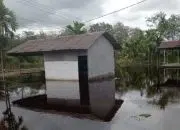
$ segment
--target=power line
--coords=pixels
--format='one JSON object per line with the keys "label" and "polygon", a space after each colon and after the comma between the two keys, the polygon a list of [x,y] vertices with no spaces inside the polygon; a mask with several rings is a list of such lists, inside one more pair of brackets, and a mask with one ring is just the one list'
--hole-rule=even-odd
{"label": "power line", "polygon": [[[29,21],[36,23],[40,23],[40,21],[30,19],[21,17],[18,16],[20,20]],[[54,29],[66,29],[63,27],[57,27]],[[48,25],[48,27],[52,27],[53,28],[55,27],[51,25],[51,26]]]}
{"label": "power line", "polygon": [[[34,7],[42,11],[43,12],[54,15],[54,17],[55,15],[58,19],[63,20],[58,17],[60,17],[70,20],[72,20],[70,18],[64,15],[59,13],[59,12],[55,14],[54,11],[54,9],[49,7],[50,6],[44,5],[46,4],[41,4],[41,3],[34,1],[32,4],[32,1],[26,0],[22,0],[24,1],[20,0],[18,1],[17,2],[28,5],[29,6]],[[45,7],[41,7],[37,6],[38,4],[43,6]]]}
{"label": "power line", "polygon": [[[132,4],[123,8],[116,10],[112,12],[107,13],[107,14],[102,15],[92,19],[84,21],[83,23],[85,24],[86,23],[99,19],[103,17],[106,17],[107,16],[121,11],[132,7],[140,4],[145,2],[146,1],[148,0],[143,0],[134,4]],[[63,29],[61,28],[66,29],[66,26],[62,27],[59,28]],[[33,21],[35,20],[31,20],[29,21]],[[25,19],[24,17],[23,19]],[[28,20],[27,18],[26,20]],[[26,2],[27,2],[27,1],[26,0]],[[52,12],[51,11],[51,13],[52,13]]]}
{"label": "power line", "polygon": [[[34,20],[22,17],[18,16],[19,19],[29,21],[37,23],[40,23],[40,21],[45,21],[41,19]],[[38,22],[38,20],[39,20],[39,21]]]}
{"label": "power line", "polygon": [[[49,8],[50,10],[54,11],[54,8],[52,6],[48,6],[49,5],[43,4],[36,1],[34,3],[36,3],[45,6],[46,8]],[[75,17],[77,20],[81,20],[82,19],[76,16]],[[26,0],[27,2],[29,2],[29,0]],[[59,15],[62,15],[62,14],[60,14],[58,13],[57,15],[59,14]],[[66,16],[66,18],[68,18],[69,19],[69,17]],[[63,11],[60,11],[61,12],[64,13]],[[74,16],[74,15],[71,15],[71,16]],[[31,2],[31,3],[33,3]],[[64,16],[64,15],[63,15]]]}
{"label": "power line", "polygon": [[[45,13],[56,15],[52,12],[51,12],[48,10],[41,8],[40,9],[37,5],[33,5],[35,4],[28,2],[30,1],[23,0],[25,1],[17,1],[17,2],[28,5],[28,6],[37,8],[38,9]],[[64,16],[59,16],[64,18],[67,19],[68,19],[68,18]],[[57,18],[61,20],[63,20],[58,17]]]}
{"label": "power line", "polygon": [[[112,12],[110,12],[108,13],[97,17],[89,20],[87,20],[84,22],[82,23],[86,24],[84,23],[89,23],[90,22],[101,18],[107,16],[121,11],[132,7],[135,6],[139,5],[140,4],[145,2],[146,1],[148,0],[143,0],[141,1],[140,1],[136,3],[130,5],[117,10],[116,10]],[[65,27],[67,26],[63,27],[63,28],[67,28]]]}
{"label": "power line", "polygon": [[145,2],[146,1],[148,0],[143,0],[141,1],[136,3],[125,7],[114,11],[103,15],[97,17],[89,20],[87,20],[83,23],[87,23],[101,18],[107,16],[121,11],[129,8],[140,4]]}

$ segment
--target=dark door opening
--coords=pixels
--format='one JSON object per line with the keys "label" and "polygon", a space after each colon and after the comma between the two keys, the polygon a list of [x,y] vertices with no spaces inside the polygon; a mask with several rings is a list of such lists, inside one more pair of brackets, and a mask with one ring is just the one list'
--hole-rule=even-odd
{"label": "dark door opening", "polygon": [[78,62],[79,78],[79,83],[80,97],[80,101],[81,105],[89,105],[89,93],[88,78],[88,67],[87,60],[87,56],[78,56]]}

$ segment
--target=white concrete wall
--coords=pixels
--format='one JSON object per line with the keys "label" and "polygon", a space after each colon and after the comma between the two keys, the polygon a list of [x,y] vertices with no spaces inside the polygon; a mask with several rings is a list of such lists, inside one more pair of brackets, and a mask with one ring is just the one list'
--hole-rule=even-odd
{"label": "white concrete wall", "polygon": [[92,113],[102,118],[106,117],[109,112],[111,111],[115,104],[115,81],[113,80],[107,80],[105,81],[97,81],[89,83],[90,100],[90,105],[92,106],[90,106]]}
{"label": "white concrete wall", "polygon": [[114,75],[114,51],[113,47],[109,41],[103,36],[100,37],[100,38],[96,40],[95,44],[94,44],[89,48],[88,53],[88,67],[89,75],[88,73],[89,78],[96,77],[94,76],[104,75],[109,73],[113,73]]}
{"label": "white concrete wall", "polygon": [[58,52],[54,53],[50,52],[52,53],[44,53],[44,59],[45,75],[47,80],[78,80],[78,55],[80,55],[84,53],[70,52],[63,53]]}

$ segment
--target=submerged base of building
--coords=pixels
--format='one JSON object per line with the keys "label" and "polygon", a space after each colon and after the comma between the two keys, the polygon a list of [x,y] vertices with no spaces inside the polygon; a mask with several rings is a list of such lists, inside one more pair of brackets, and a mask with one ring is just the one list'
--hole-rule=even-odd
{"label": "submerged base of building", "polygon": [[13,104],[22,107],[36,111],[41,111],[50,113],[61,114],[69,115],[74,117],[81,118],[86,118],[94,120],[111,121],[114,116],[118,110],[121,106],[123,102],[123,100],[116,100],[115,102],[115,106],[105,115],[107,116],[101,117],[97,116],[97,113],[95,114],[91,111],[89,106],[81,106],[79,100],[75,99],[76,100],[70,100],[54,98],[47,98],[47,95],[37,95],[39,96],[30,97],[14,101],[13,100]]}

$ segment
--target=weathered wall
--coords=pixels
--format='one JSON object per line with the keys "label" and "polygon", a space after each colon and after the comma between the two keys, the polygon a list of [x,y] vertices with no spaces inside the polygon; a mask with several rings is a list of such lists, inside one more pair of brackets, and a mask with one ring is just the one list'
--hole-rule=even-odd
{"label": "weathered wall", "polygon": [[112,80],[100,81],[90,82],[89,84],[90,100],[91,109],[92,113],[102,118],[104,118],[112,109],[115,104],[115,82],[112,78]]}
{"label": "weathered wall", "polygon": [[113,73],[114,75],[114,51],[113,47],[109,42],[104,36],[101,36],[100,38],[96,40],[96,43],[91,46],[88,51],[88,67],[89,75],[88,73],[89,78],[96,77],[96,76],[105,75],[109,73]]}
{"label": "weathered wall", "polygon": [[[88,71],[89,79],[96,77],[106,76],[110,74],[114,74],[114,51],[113,47],[109,42],[104,36],[101,36],[100,38],[96,40],[96,43],[92,45],[88,51]],[[91,111],[98,116],[103,118],[104,117],[106,116],[115,104],[115,84],[113,79],[109,80],[103,80],[91,81],[90,80],[89,85],[90,103]]]}
{"label": "weathered wall", "polygon": [[78,55],[82,55],[84,53],[72,52],[67,52],[63,53],[58,52],[54,53],[50,52],[52,53],[44,53],[44,59],[45,75],[47,80],[78,80]]}
{"label": "weathered wall", "polygon": [[79,82],[77,81],[46,81],[47,94],[48,98],[53,98],[68,99],[80,99],[79,92]]}

